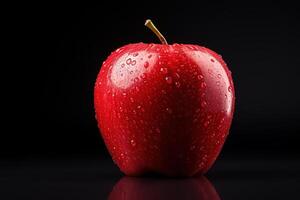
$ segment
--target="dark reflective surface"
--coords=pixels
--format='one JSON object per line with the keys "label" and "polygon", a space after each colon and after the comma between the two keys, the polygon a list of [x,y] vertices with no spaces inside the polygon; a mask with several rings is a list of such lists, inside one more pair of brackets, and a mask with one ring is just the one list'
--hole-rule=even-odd
{"label": "dark reflective surface", "polygon": [[145,178],[125,177],[120,180],[114,187],[112,191],[109,196],[109,200],[141,200],[139,199],[148,200],[159,200],[168,199],[179,200],[183,199],[196,200],[220,200],[219,196],[213,186],[206,178],[202,176],[202,177],[191,178],[187,179],[172,179],[150,178]]}
{"label": "dark reflective surface", "polygon": [[226,159],[220,158],[210,172],[204,177],[199,177],[187,179],[171,179],[155,177],[136,178],[123,176],[111,160],[102,160],[97,158],[85,159],[25,159],[17,161],[10,160],[4,161],[0,161],[0,199],[98,199],[198,199],[299,199],[300,184],[300,163],[297,157],[293,158],[276,158],[272,159],[256,158],[249,158],[245,159],[237,158]]}

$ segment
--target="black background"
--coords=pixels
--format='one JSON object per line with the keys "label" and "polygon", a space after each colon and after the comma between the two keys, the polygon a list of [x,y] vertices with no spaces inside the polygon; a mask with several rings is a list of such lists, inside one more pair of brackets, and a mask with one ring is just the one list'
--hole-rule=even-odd
{"label": "black background", "polygon": [[221,54],[232,72],[236,94],[236,105],[233,123],[230,134],[219,159],[209,175],[223,199],[246,199],[257,198],[256,194],[261,193],[261,199],[294,196],[298,190],[294,183],[299,176],[300,104],[299,84],[300,66],[299,46],[300,39],[299,7],[297,3],[268,1],[251,2],[183,1],[161,2],[149,1],[100,1],[96,3],[43,1],[39,2],[13,3],[3,7],[2,44],[4,62],[1,67],[2,103],[1,108],[2,122],[0,138],[0,180],[6,180],[6,195],[17,194],[21,197],[35,196],[44,199],[61,197],[83,199],[94,196],[96,200],[105,198],[115,183],[122,175],[110,159],[99,133],[94,115],[93,104],[93,89],[95,80],[102,63],[113,50],[128,43],[145,42],[145,43],[158,42],[157,38],[144,25],[144,21],[150,17],[170,43],[190,43],[205,46]]}
{"label": "black background", "polygon": [[[46,3],[31,3],[12,5],[5,21],[7,26],[4,31],[8,35],[2,39],[9,44],[6,52],[12,53],[7,68],[12,70],[8,80],[3,84],[8,94],[4,96],[10,106],[3,105],[6,112],[4,124],[9,126],[8,131],[3,127],[1,151],[2,156],[85,154],[107,155],[94,118],[93,101],[93,85],[102,63],[111,52],[122,45],[139,42],[158,42],[157,38],[143,25],[145,19],[151,18],[164,34],[170,43],[189,43],[202,45],[212,49],[222,55],[232,72],[236,91],[236,109],[231,134],[224,148],[224,153],[256,153],[270,156],[280,154],[291,155],[299,152],[298,144],[300,127],[299,120],[300,102],[299,87],[300,61],[298,48],[300,40],[298,8],[295,3],[257,2],[224,3],[203,1],[170,3],[164,2],[105,2],[96,4],[80,3],[55,3],[50,1]],[[3,79],[8,78],[3,72]]]}

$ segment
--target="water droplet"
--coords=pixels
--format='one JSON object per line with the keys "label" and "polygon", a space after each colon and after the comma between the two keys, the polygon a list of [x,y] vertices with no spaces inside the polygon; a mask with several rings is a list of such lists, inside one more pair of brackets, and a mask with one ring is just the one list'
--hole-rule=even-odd
{"label": "water droplet", "polygon": [[204,123],[204,127],[207,127],[209,125],[210,121],[205,121]]}
{"label": "water droplet", "polygon": [[135,57],[139,55],[139,54],[137,52],[132,55]]}
{"label": "water droplet", "polygon": [[211,69],[208,69],[208,72],[211,76],[213,73]]}
{"label": "water droplet", "polygon": [[141,76],[141,78],[145,78],[146,76],[144,72]]}
{"label": "water droplet", "polygon": [[216,76],[220,79],[222,76],[223,75],[219,74]]}
{"label": "water droplet", "polygon": [[148,55],[149,60],[152,56],[151,53],[150,55]]}
{"label": "water droplet", "polygon": [[168,108],[166,108],[166,111],[170,114],[172,114],[172,109]]}
{"label": "water droplet", "polygon": [[205,107],[207,105],[206,101],[204,101],[201,103],[201,107]]}
{"label": "water droplet", "polygon": [[197,147],[194,145],[192,145],[190,148],[191,152],[192,151]]}
{"label": "water droplet", "polygon": [[138,105],[137,108],[140,109],[141,107],[141,105]]}
{"label": "water droplet", "polygon": [[216,83],[218,87],[220,85],[220,81],[218,81]]}
{"label": "water droplet", "polygon": [[121,64],[121,68],[124,68],[125,64],[123,64],[125,63]]}
{"label": "water droplet", "polygon": [[200,111],[199,107],[196,111],[196,113],[199,113]]}
{"label": "water droplet", "polygon": [[130,71],[130,74],[133,74],[133,71]]}
{"label": "water droplet", "polygon": [[203,168],[204,166],[204,162],[201,162],[198,166],[200,167],[198,168]]}
{"label": "water droplet", "polygon": [[230,85],[228,88],[228,92],[232,92],[232,87]]}
{"label": "water droplet", "polygon": [[162,74],[167,74],[168,73],[168,69],[166,68],[160,68],[160,72],[164,73]]}
{"label": "water droplet", "polygon": [[137,76],[135,79],[134,77],[134,82],[138,82],[139,80],[139,78]]}
{"label": "water droplet", "polygon": [[169,84],[173,83],[172,82],[172,77],[168,76],[166,77],[165,78],[166,82]]}
{"label": "water droplet", "polygon": [[175,82],[175,86],[178,88],[179,88],[181,84],[179,83],[181,82]]}
{"label": "water droplet", "polygon": [[200,88],[205,88],[206,87],[206,83],[204,82],[202,82],[200,86],[202,87]]}
{"label": "water droplet", "polygon": [[121,93],[124,95],[122,96],[126,96],[127,95],[126,92]]}
{"label": "water droplet", "polygon": [[137,63],[136,62],[134,59],[131,63],[132,67],[133,66]]}
{"label": "water droplet", "polygon": [[147,60],[144,64],[144,67],[147,68],[149,67],[149,62]]}
{"label": "water droplet", "polygon": [[138,93],[140,90],[137,86],[136,86],[135,88]]}
{"label": "water droplet", "polygon": [[215,60],[214,59],[210,59],[211,62],[215,62]]}
{"label": "water droplet", "polygon": [[175,73],[175,77],[179,79],[180,77],[181,76],[177,73]]}
{"label": "water droplet", "polygon": [[203,76],[201,75],[199,75],[197,76],[198,80],[204,79],[203,78]]}
{"label": "water droplet", "polygon": [[130,100],[133,104],[134,100],[132,97],[131,98],[130,96]]}
{"label": "water droplet", "polygon": [[133,59],[129,58],[126,60],[126,64],[129,65],[131,64],[132,60]]}
{"label": "water droplet", "polygon": [[154,130],[158,133],[160,133],[161,132],[159,128],[157,128]]}
{"label": "water droplet", "polygon": [[220,122],[221,123],[222,123],[226,120],[225,119],[223,116]]}
{"label": "water droplet", "polygon": [[227,94],[225,94],[225,99],[227,99]]}
{"label": "water droplet", "polygon": [[164,90],[162,90],[163,95],[164,94],[166,94],[168,93]]}
{"label": "water droplet", "polygon": [[132,139],[130,142],[133,147],[137,145],[136,144],[134,140]]}

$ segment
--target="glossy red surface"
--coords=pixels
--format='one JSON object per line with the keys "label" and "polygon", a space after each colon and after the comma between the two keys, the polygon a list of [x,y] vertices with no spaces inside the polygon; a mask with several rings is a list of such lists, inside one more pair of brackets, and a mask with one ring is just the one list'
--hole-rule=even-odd
{"label": "glossy red surface", "polygon": [[231,74],[221,56],[206,48],[195,45],[183,45],[179,44],[167,45],[138,43],[127,45],[114,51],[103,64],[96,81],[94,92],[94,101],[97,121],[104,141],[113,159],[123,172],[128,175],[139,175],[149,172],[155,172],[170,176],[190,176],[200,173],[205,173],[215,161],[225,141],[232,121],[234,106],[234,89]]}

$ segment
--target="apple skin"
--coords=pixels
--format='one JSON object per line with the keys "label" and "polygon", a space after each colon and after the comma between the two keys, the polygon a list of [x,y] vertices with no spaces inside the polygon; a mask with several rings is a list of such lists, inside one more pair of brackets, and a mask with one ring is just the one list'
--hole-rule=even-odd
{"label": "apple skin", "polygon": [[163,200],[167,199],[178,200],[186,199],[193,200],[221,200],[217,192],[214,187],[204,176],[194,178],[186,179],[162,179],[148,178],[126,177],[122,178],[114,187],[110,194],[108,198],[110,200],[154,200]]}
{"label": "apple skin", "polygon": [[229,131],[233,116],[235,96],[233,83],[230,72],[220,55],[206,48],[197,45],[179,44],[168,45],[162,44],[151,44],[137,43],[123,46],[112,53],[103,64],[96,80],[94,91],[94,105],[99,128],[107,148],[115,162],[126,175],[136,176],[151,172],[157,173],[168,176],[191,176],[205,173],[213,164],[221,150]]}

